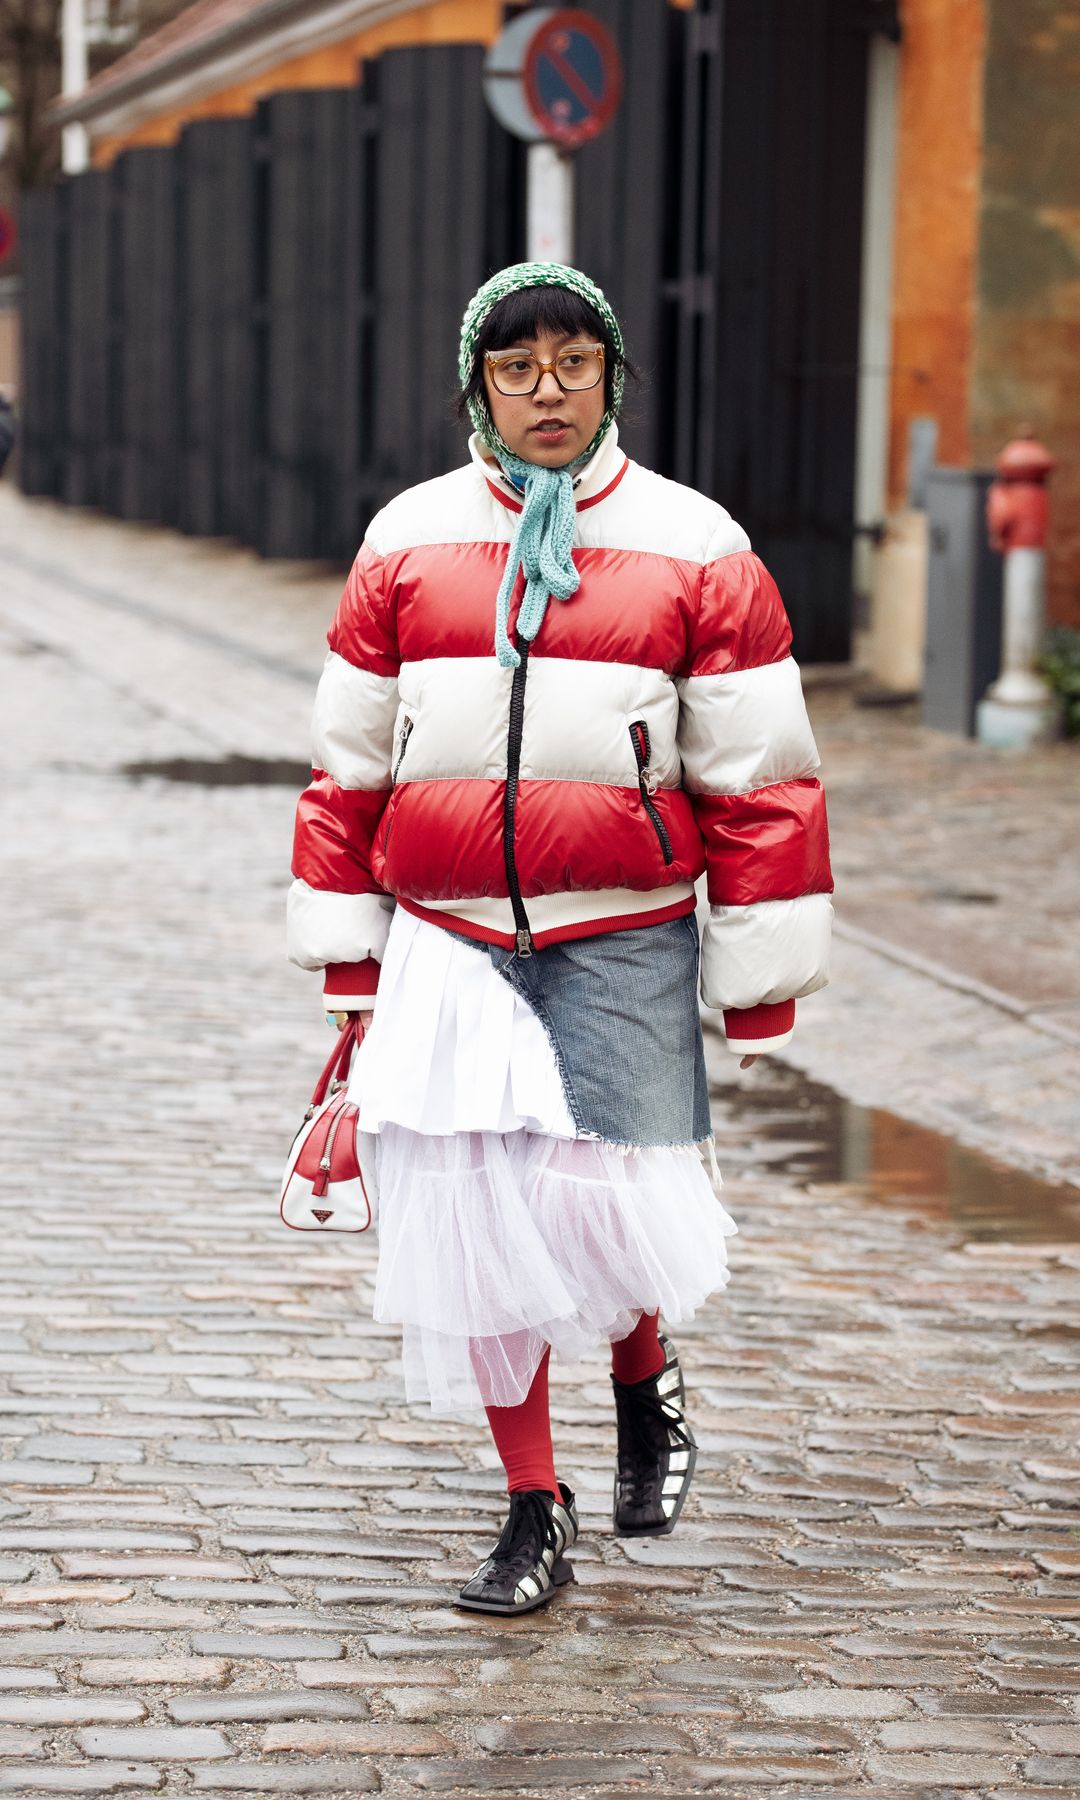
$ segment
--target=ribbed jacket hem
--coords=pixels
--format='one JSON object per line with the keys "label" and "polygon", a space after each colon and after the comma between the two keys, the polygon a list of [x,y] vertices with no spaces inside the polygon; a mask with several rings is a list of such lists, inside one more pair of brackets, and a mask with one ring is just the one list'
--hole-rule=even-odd
{"label": "ribbed jacket hem", "polygon": [[[544,928],[534,928],[531,933],[534,946],[540,950],[550,944],[662,923],[693,912],[697,903],[692,890],[687,896],[629,912],[601,912],[594,916],[563,921]],[[509,949],[514,949],[515,935],[509,902],[505,902],[510,923],[508,929],[500,929],[462,913],[428,907],[418,902],[398,896],[398,905],[415,916],[478,941]]]}

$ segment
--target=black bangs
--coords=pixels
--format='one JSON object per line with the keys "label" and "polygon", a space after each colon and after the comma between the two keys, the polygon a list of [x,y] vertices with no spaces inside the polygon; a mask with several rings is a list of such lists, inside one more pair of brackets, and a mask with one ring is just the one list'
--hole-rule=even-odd
{"label": "black bangs", "polygon": [[495,305],[485,320],[478,339],[478,352],[514,347],[546,331],[553,334],[582,335],[602,342],[611,349],[610,337],[599,316],[589,304],[577,295],[561,287],[538,286],[509,294]]}

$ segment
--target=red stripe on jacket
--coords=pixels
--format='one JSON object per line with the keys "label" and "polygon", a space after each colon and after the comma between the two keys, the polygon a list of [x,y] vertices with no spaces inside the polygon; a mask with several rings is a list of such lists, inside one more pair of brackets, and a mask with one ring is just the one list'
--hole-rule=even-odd
{"label": "red stripe on jacket", "polygon": [[[585,547],[572,552],[581,585],[569,601],[551,600],[532,656],[648,666],[674,676],[732,672],[780,660],[790,652],[790,630],[776,586],[754,553],[732,553],[706,566],[650,552]],[[494,601],[508,553],[505,543],[487,541],[413,546],[380,560],[366,547],[356,562],[328,639],[332,650],[373,674],[396,675],[402,661],[493,655]],[[512,632],[523,591],[520,575],[509,621]]]}
{"label": "red stripe on jacket", "polygon": [[741,905],[832,891],[824,792],[815,777],[764,787],[747,794],[724,796],[693,795],[693,810],[706,846],[709,900],[713,905]]}
{"label": "red stripe on jacket", "polygon": [[358,667],[376,675],[396,677],[400,671],[393,600],[387,589],[385,561],[365,542],[354,561],[327,638],[330,649]]}
{"label": "red stripe on jacket", "polygon": [[389,790],[359,790],[342,788],[322,770],[314,770],[312,782],[298,800],[294,834],[292,874],[313,888],[351,894],[383,892],[371,871],[370,848],[376,827],[389,799]]}
{"label": "red stripe on jacket", "polygon": [[[661,790],[651,797],[671,844],[674,860],[666,865],[658,834],[642,803],[639,789],[590,782],[525,780],[519,785],[516,818],[516,864],[523,897],[583,890],[619,888],[648,891],[696,879],[704,869],[702,845],[687,795],[681,790]],[[372,850],[372,872],[388,891],[421,902],[507,897],[508,889],[503,849],[503,780],[473,778],[407,782],[394,793]]]}

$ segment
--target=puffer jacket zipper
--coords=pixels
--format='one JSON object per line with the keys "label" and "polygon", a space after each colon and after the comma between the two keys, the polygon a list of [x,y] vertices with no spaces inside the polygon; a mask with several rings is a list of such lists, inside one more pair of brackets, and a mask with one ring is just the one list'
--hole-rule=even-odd
{"label": "puffer jacket zipper", "polygon": [[396,784],[398,775],[413,727],[414,721],[406,715],[399,734],[399,743],[398,752],[391,773],[392,784]]}
{"label": "puffer jacket zipper", "polygon": [[516,954],[523,958],[531,956],[533,952],[531,929],[521,893],[515,858],[515,813],[518,790],[524,715],[524,700],[528,666],[529,643],[516,635],[516,646],[521,660],[513,675],[509,709],[507,767],[503,814],[504,862],[515,925]]}
{"label": "puffer jacket zipper", "polygon": [[670,865],[674,858],[670,836],[659,812],[652,799],[648,766],[651,754],[651,746],[648,728],[644,719],[631,723],[630,731],[638,774],[638,782],[642,803],[655,830],[661,849],[665,865]]}
{"label": "puffer jacket zipper", "polygon": [[[398,740],[398,750],[391,769],[391,782],[392,788],[397,786],[398,775],[415,721],[406,716],[401,727]],[[382,853],[385,861],[395,816],[392,812],[383,840]]]}

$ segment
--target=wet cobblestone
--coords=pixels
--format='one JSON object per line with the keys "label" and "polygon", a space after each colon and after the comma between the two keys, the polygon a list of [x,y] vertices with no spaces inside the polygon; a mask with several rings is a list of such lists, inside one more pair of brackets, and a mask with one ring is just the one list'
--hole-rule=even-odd
{"label": "wet cobblestone", "polygon": [[[513,1623],[454,1614],[448,1599],[489,1543],[500,1510],[498,1469],[482,1423],[434,1421],[401,1405],[396,1343],[370,1321],[373,1248],[362,1240],[296,1240],[277,1224],[273,1193],[284,1144],[327,1041],[311,982],[282,962],[281,907],[293,796],[286,786],[217,787],[115,774],[122,762],[225,755],[300,757],[319,635],[336,588],[208,546],[26,506],[0,489],[7,715],[4,832],[18,916],[0,943],[9,1147],[0,1198],[0,1794],[363,1794],[810,1796],[986,1800],[1075,1794],[1080,1771],[1080,1375],[1076,1240],[961,1231],[916,1160],[883,1197],[870,1173],[820,1175],[820,1113],[798,1109],[776,1153],[792,1077],[755,1072],[756,1112],[716,1050],[716,1106],[729,1206],[739,1221],[730,1290],[679,1335],[703,1455],[684,1521],[669,1541],[615,1541],[609,1518],[614,1432],[604,1358],[553,1372],[560,1468],[579,1492],[584,1527],[575,1586],[546,1611]],[[850,987],[846,951],[818,1040],[862,1042],[882,985]],[[118,618],[42,564],[144,597],[154,615]],[[906,1040],[896,1054],[916,1097],[955,1072]],[[958,1035],[958,1080],[980,1083],[978,1045]],[[904,997],[933,978],[888,962],[894,995]],[[838,836],[856,814],[856,739]],[[244,663],[245,640],[282,665]],[[997,1140],[1008,1143],[1014,1112],[996,1113]]]}

